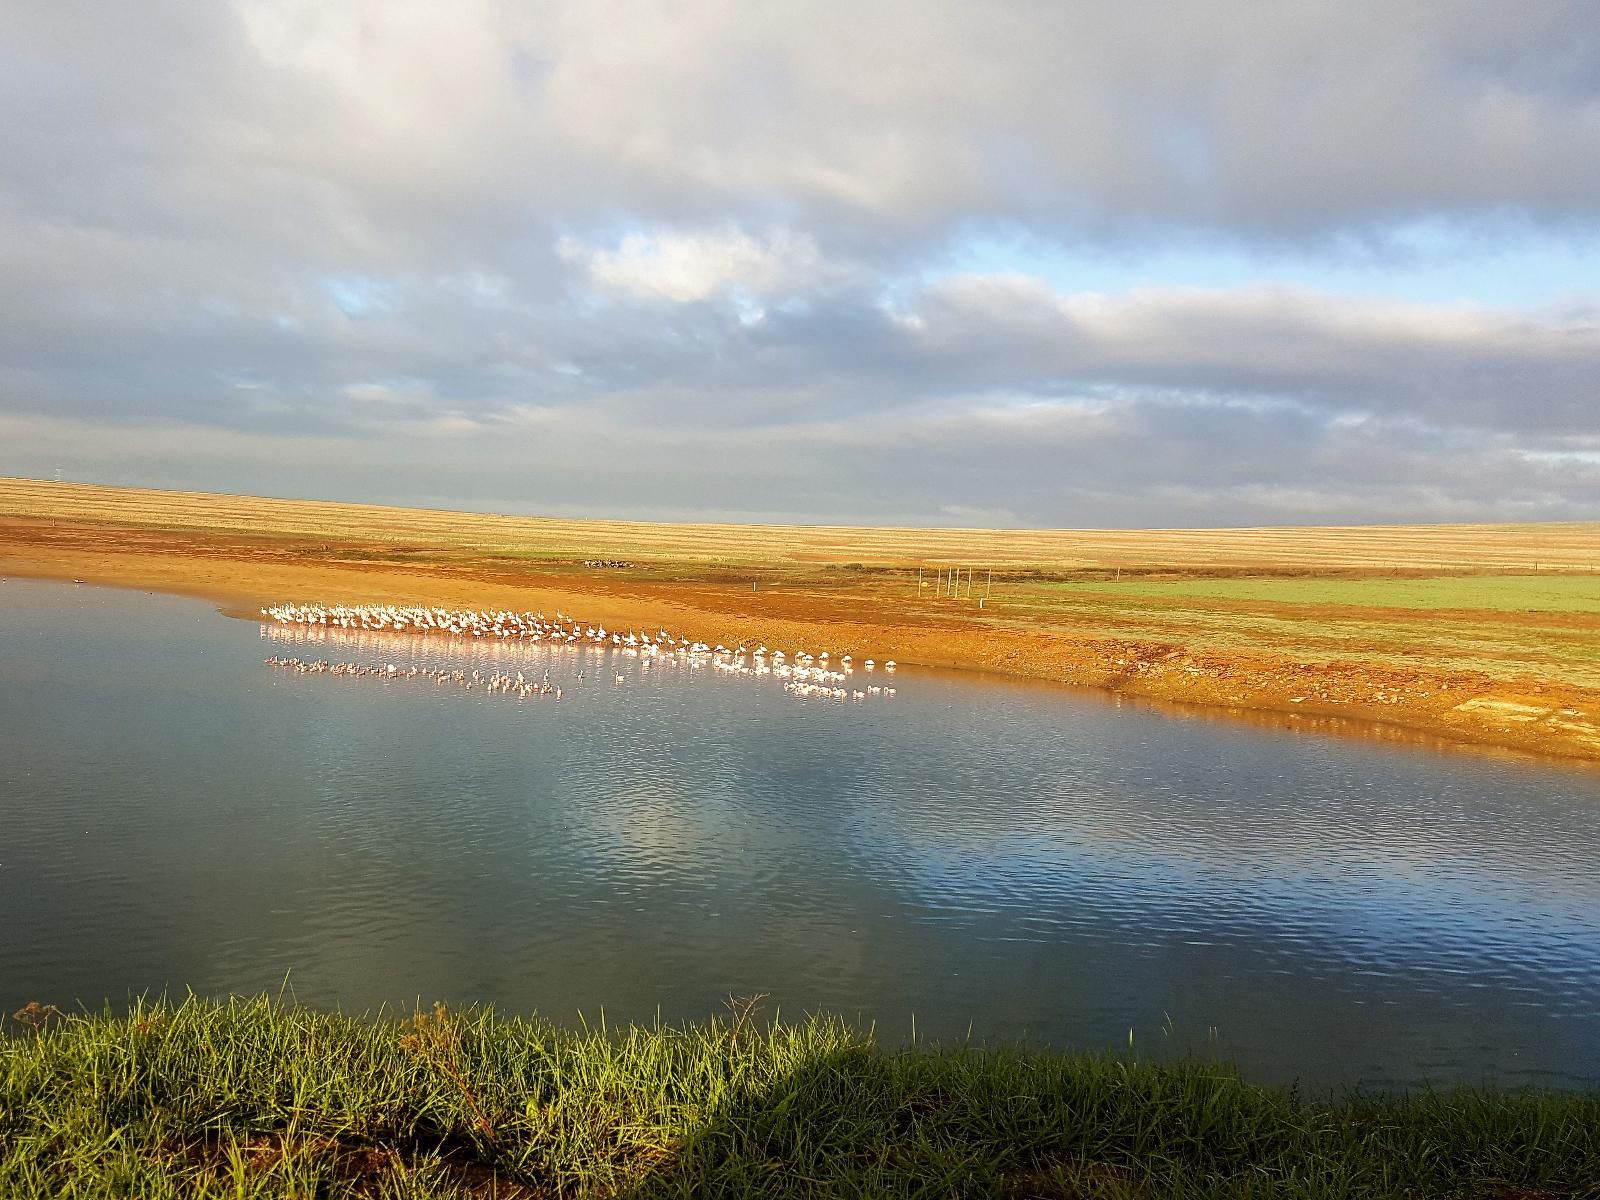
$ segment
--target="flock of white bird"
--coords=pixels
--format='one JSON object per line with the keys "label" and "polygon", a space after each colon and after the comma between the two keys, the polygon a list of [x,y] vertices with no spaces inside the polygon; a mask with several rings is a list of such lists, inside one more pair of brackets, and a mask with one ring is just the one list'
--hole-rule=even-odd
{"label": "flock of white bird", "polygon": [[[555,650],[602,651],[640,661],[640,672],[676,666],[693,671],[708,667],[723,675],[777,679],[789,695],[856,702],[896,695],[892,686],[851,686],[856,664],[849,654],[833,660],[829,652],[788,654],[762,645],[729,647],[675,636],[663,628],[655,632],[607,630],[603,624],[590,625],[566,616],[503,610],[468,610],[412,605],[316,605],[284,604],[262,609],[264,636],[317,643],[393,644],[396,633],[416,637],[441,634],[467,642],[476,658],[485,650],[496,660],[530,642]],[[267,665],[304,673],[363,676],[391,679],[425,679],[525,698],[532,695],[561,697],[561,689],[550,683],[548,669],[536,685],[523,673],[497,669],[489,674],[438,667],[378,665],[278,657],[267,658]],[[860,665],[869,673],[878,669],[879,664],[869,658]],[[881,664],[887,672],[896,670],[893,660]],[[627,676],[615,673],[615,683],[624,684]],[[584,682],[585,672],[580,668],[575,682]]]}

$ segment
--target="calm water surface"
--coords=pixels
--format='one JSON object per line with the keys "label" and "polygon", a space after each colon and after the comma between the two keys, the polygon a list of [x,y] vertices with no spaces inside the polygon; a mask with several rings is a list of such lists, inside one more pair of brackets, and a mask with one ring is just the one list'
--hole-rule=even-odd
{"label": "calm water surface", "polygon": [[[857,703],[796,699],[777,684],[600,652],[394,639],[315,644],[275,639],[202,603],[141,593],[0,580],[0,1005],[99,1003],[166,988],[213,994],[291,986],[300,1000],[352,1009],[446,998],[570,1018],[702,1018],[731,993],[767,992],[789,1014],[820,1007],[877,1021],[881,1033],[1019,1039],[1077,1048],[1136,1045],[1152,1055],[1194,1051],[1236,1058],[1256,1078],[1312,1084],[1525,1081],[1567,1085],[1600,1083],[1600,774],[1582,768],[1307,735],[1135,709],[1051,688],[901,669],[894,696]],[[266,655],[549,671],[564,699],[512,701],[418,682],[298,675],[262,666]]]}

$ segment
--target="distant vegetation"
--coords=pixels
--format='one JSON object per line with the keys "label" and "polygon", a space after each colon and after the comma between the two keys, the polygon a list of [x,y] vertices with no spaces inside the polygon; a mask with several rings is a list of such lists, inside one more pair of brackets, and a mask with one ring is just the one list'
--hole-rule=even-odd
{"label": "distant vegetation", "polygon": [[527,552],[578,563],[586,559],[816,567],[844,564],[875,566],[962,566],[1070,571],[1158,566],[1189,571],[1246,570],[1475,571],[1590,570],[1599,565],[1600,524],[1388,526],[1173,530],[985,530],[664,523],[555,519],[51,483],[0,478],[0,515],[120,523],[143,528],[290,536],[421,550],[470,550],[483,553]]}
{"label": "distant vegetation", "polygon": [[1050,585],[1072,592],[1132,594],[1160,598],[1255,601],[1271,604],[1309,604],[1321,606],[1434,610],[1600,613],[1600,575],[1534,575],[1473,575],[1418,577],[1322,578],[1260,578],[1151,579],[1131,577],[1110,582],[1103,578]]}
{"label": "distant vegetation", "polygon": [[331,1016],[267,999],[139,1004],[126,1016],[67,1017],[31,1007],[0,1042],[0,1194],[9,1197],[472,1197],[864,1196],[1127,1197],[1600,1197],[1600,1096],[1482,1091],[1324,1098],[1250,1085],[1226,1068],[1197,1062],[1164,1065],[1035,1051],[880,1049],[865,1032],[825,1017],[768,1026],[742,1005],[723,1018],[687,1027],[563,1030],[543,1022],[441,1008],[405,1019]]}

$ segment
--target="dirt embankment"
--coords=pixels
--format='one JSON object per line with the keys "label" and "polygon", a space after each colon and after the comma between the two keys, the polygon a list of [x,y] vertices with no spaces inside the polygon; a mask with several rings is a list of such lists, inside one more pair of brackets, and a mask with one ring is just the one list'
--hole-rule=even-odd
{"label": "dirt embankment", "polygon": [[1306,663],[1264,647],[1247,650],[1192,647],[1179,638],[1132,637],[1112,624],[1059,621],[1021,626],[996,622],[993,610],[936,610],[891,604],[882,581],[843,573],[752,582],[695,565],[638,572],[559,567],[464,551],[291,537],[0,517],[0,575],[64,579],[201,596],[238,615],[253,615],[262,604],[286,600],[400,603],[560,611],[619,627],[667,628],[707,640],[897,660],[903,664],[979,669],[1113,691],[1150,700],[1214,706],[1242,713],[1279,714],[1301,727],[1329,718],[1374,722],[1457,741],[1600,761],[1600,691],[1555,680],[1509,680],[1433,665],[1359,660]]}

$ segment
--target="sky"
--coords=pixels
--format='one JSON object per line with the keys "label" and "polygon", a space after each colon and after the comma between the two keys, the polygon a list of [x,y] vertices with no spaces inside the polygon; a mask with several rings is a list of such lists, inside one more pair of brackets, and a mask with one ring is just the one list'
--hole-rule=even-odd
{"label": "sky", "polygon": [[486,0],[9,0],[0,27],[0,475],[566,516],[944,526],[1113,527],[1582,519],[1600,518],[1600,38],[1587,0],[1367,2],[941,0],[503,3]]}

